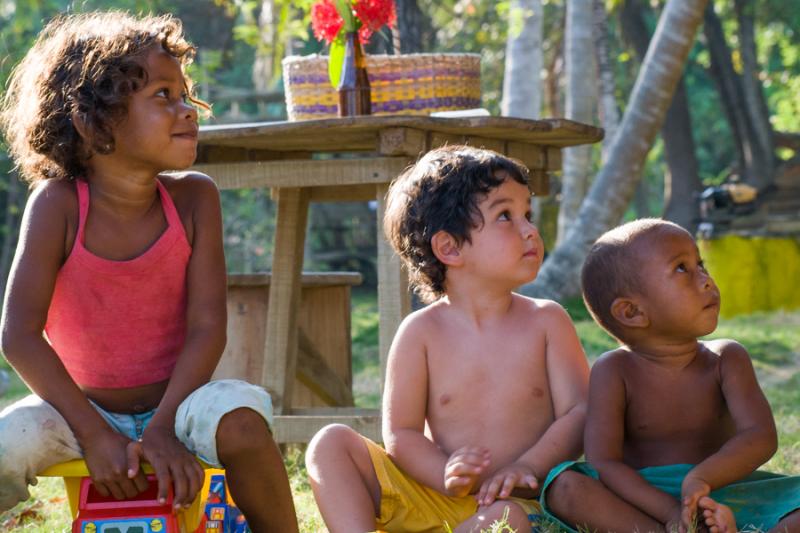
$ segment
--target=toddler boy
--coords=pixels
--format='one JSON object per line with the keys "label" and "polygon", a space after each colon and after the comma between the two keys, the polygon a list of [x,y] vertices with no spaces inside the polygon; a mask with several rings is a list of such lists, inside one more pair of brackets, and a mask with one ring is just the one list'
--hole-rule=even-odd
{"label": "toddler boy", "polygon": [[534,279],[542,262],[543,246],[536,227],[532,224],[526,168],[494,152],[463,146],[452,146],[431,151],[396,180],[389,191],[385,225],[388,238],[406,266],[415,289],[430,305],[406,317],[398,331],[389,354],[382,415],[385,450],[344,425],[324,427],[310,444],[306,458],[311,484],[322,515],[331,532],[398,531],[444,531],[446,523],[457,532],[478,531],[508,513],[508,524],[518,532],[530,531],[539,519],[538,484],[553,466],[580,455],[589,368],[571,321],[562,307],[551,301],[531,299],[512,293],[513,289]]}

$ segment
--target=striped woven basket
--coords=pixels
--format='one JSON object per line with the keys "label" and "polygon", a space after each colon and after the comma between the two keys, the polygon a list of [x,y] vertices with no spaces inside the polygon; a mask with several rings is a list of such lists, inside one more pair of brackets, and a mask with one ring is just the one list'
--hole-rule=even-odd
{"label": "striped woven basket", "polygon": [[[406,54],[402,55],[367,55],[367,68],[371,89],[372,115],[427,115],[432,112],[480,107],[480,56],[476,54]],[[338,95],[329,82],[327,56],[311,55],[286,57],[283,61],[285,95],[289,120],[304,120],[337,117]]]}

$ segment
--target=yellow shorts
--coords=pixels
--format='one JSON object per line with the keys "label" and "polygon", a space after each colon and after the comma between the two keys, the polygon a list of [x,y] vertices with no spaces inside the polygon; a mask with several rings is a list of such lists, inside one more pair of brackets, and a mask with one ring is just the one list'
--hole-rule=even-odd
{"label": "yellow shorts", "polygon": [[[450,497],[419,483],[403,472],[393,463],[382,447],[364,437],[381,489],[380,516],[375,524],[380,532],[430,533],[447,531],[445,524],[453,529],[476,513],[478,506],[474,496]],[[522,507],[530,519],[532,532],[538,531],[541,510],[538,501],[512,498],[510,500]]]}

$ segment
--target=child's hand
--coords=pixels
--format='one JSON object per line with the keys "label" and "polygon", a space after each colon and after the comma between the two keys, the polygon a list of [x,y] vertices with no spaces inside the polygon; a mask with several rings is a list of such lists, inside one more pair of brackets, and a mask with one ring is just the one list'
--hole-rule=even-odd
{"label": "child's hand", "polygon": [[81,443],[86,463],[94,485],[100,494],[106,497],[110,495],[119,500],[134,497],[147,488],[147,481],[143,473],[138,467],[138,461],[127,452],[132,441],[123,435],[114,431],[109,428],[108,431],[99,432],[90,439]]}
{"label": "child's hand", "polygon": [[518,463],[513,463],[496,472],[492,477],[484,481],[476,497],[479,505],[489,505],[497,499],[505,499],[510,497],[512,492],[515,487],[519,487],[528,488],[534,490],[539,489],[538,481],[533,471],[529,466]]}
{"label": "child's hand", "polygon": [[676,501],[674,506],[669,512],[667,521],[664,525],[667,533],[686,533],[686,529],[682,524],[682,514],[683,508],[680,502]]}
{"label": "child's hand", "polygon": [[204,478],[204,471],[196,459],[177,438],[172,430],[150,424],[145,430],[141,439],[140,456],[150,463],[158,480],[158,497],[160,502],[166,502],[170,483],[174,486],[174,508],[189,507],[203,484]]}
{"label": "child's hand", "polygon": [[490,464],[490,451],[483,447],[468,447],[460,448],[451,454],[446,464],[444,474],[444,485],[448,494],[455,497],[460,497],[469,494],[479,477]]}
{"label": "child's hand", "polygon": [[681,519],[682,531],[690,529],[695,524],[698,510],[698,503],[700,499],[710,494],[711,488],[709,484],[701,479],[694,477],[690,475],[685,476],[682,486],[681,492],[682,500],[681,499],[682,506]]}

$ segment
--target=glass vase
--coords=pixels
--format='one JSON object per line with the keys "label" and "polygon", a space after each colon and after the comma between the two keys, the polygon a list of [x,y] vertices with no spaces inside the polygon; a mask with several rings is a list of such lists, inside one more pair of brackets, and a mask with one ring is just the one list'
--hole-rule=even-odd
{"label": "glass vase", "polygon": [[339,100],[338,105],[338,115],[342,117],[371,114],[371,91],[366,66],[366,59],[357,32],[348,32],[345,36],[345,49],[339,84],[337,88]]}

